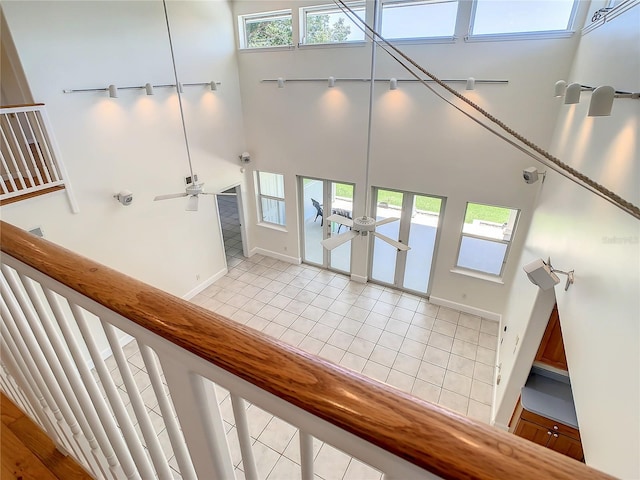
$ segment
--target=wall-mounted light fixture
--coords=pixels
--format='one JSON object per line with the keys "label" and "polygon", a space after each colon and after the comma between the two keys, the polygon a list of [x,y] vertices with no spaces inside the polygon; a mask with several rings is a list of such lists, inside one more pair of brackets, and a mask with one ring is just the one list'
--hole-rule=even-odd
{"label": "wall-mounted light fixture", "polygon": [[565,285],[565,292],[574,282],[574,270],[567,271],[567,272],[553,268],[549,257],[547,262],[541,259],[538,259],[524,266],[523,269],[532,283],[545,291],[551,289],[561,281],[556,274],[556,272],[567,276],[567,281]]}
{"label": "wall-mounted light fixture", "polygon": [[335,87],[335,83],[336,81],[335,77],[331,76],[328,79],[328,87],[331,88]]}
{"label": "wall-mounted light fixture", "polygon": [[285,84],[285,80],[281,77],[278,77],[277,82],[277,87],[280,88],[284,88]]}
{"label": "wall-mounted light fixture", "polygon": [[[287,78],[286,82],[302,82],[306,83],[313,82],[329,82],[329,86],[335,86],[335,81],[344,82],[350,82],[361,83],[370,82],[372,78],[337,78],[332,76],[328,78]],[[484,79],[477,79],[471,77],[463,79],[443,79],[442,82],[447,83],[454,83],[463,84],[475,87],[478,84],[498,84],[505,85],[509,83],[509,80]],[[434,83],[434,80],[428,78],[419,80],[414,78],[408,78],[404,79],[396,78],[397,83]],[[264,83],[273,82],[279,84],[281,77],[266,79],[259,80]],[[374,78],[374,82],[391,82],[391,78]]]}
{"label": "wall-mounted light fixture", "polygon": [[[146,83],[145,85],[137,86],[131,86],[117,87],[116,85],[112,84],[107,87],[95,88],[71,89],[64,89],[62,93],[94,92],[98,91],[107,92],[111,98],[118,98],[118,92],[121,90],[145,90],[147,95],[154,95],[154,88],[176,88],[176,84],[156,84]],[[212,91],[217,91],[222,82],[211,81],[209,82],[185,83],[179,83],[178,87],[181,93],[183,93],[186,86],[205,86],[210,87]]]}
{"label": "wall-mounted light fixture", "polygon": [[389,82],[389,89],[392,90],[396,90],[398,87],[398,82],[396,78],[391,78]]}
{"label": "wall-mounted light fixture", "polygon": [[630,92],[618,91],[614,88],[610,86],[593,87],[582,85],[578,83],[572,83],[567,86],[565,81],[561,80],[555,83],[555,97],[565,97],[564,104],[577,104],[580,100],[580,95],[582,91],[589,91],[593,92],[591,97],[588,116],[610,116],[614,98],[621,98],[640,99],[640,92]]}
{"label": "wall-mounted light fixture", "polygon": [[469,77],[466,82],[466,90],[475,90],[475,83],[476,81],[474,77]]}

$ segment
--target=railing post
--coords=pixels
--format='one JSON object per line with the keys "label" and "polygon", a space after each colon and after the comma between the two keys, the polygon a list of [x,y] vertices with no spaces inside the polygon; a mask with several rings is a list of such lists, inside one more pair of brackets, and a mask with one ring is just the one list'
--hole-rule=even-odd
{"label": "railing post", "polygon": [[210,480],[226,480],[234,478],[234,470],[226,437],[222,418],[213,386],[210,382],[202,377],[187,370],[173,358],[159,355],[160,360],[184,435],[198,478]]}

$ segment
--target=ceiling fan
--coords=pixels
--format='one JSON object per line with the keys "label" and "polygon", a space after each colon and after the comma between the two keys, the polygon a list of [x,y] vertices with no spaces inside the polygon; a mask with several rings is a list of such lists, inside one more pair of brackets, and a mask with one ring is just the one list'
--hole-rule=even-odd
{"label": "ceiling fan", "polygon": [[351,230],[339,235],[331,237],[321,241],[324,248],[331,250],[347,242],[360,235],[366,237],[370,233],[381,240],[402,251],[407,251],[411,247],[375,231],[375,227],[400,220],[398,218],[390,217],[378,221],[374,218],[365,215],[351,219],[337,214],[333,214],[326,219],[351,228]]}
{"label": "ceiling fan", "polygon": [[228,192],[216,193],[210,193],[204,192],[203,188],[204,182],[198,182],[197,174],[185,178],[186,186],[184,193],[178,193],[155,196],[154,201],[185,197],[189,197],[185,211],[198,211],[199,195],[217,195],[234,196],[237,194]]}

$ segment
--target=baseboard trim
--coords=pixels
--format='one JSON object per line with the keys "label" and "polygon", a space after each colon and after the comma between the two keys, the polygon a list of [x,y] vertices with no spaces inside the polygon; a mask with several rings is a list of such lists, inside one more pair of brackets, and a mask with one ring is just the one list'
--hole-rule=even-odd
{"label": "baseboard trim", "polygon": [[362,276],[354,274],[351,274],[350,278],[351,280],[356,282],[365,284],[368,282],[368,278],[366,276]]}
{"label": "baseboard trim", "polygon": [[181,297],[185,300],[190,300],[198,294],[228,273],[228,268],[224,268],[203,282],[198,285],[188,292]]}
{"label": "baseboard trim", "polygon": [[495,321],[499,323],[501,320],[501,315],[497,313],[488,311],[463,304],[432,296],[430,296],[429,301],[433,304],[450,308],[466,313],[473,315],[479,316],[486,319]]}
{"label": "baseboard trim", "polygon": [[279,260],[287,263],[296,264],[301,264],[301,257],[295,257],[268,250],[258,247],[253,247],[249,253],[249,258],[256,254],[258,254]]}

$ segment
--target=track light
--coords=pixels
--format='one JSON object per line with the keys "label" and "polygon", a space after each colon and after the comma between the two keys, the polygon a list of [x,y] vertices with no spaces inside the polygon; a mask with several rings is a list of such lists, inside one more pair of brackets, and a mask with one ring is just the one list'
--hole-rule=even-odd
{"label": "track light", "polygon": [[218,90],[217,83],[215,81],[211,81],[209,85],[210,85],[211,92],[212,91],[216,91]]}
{"label": "track light", "polygon": [[474,90],[475,88],[475,79],[474,77],[470,77],[467,79],[466,86],[466,90]]}
{"label": "track light", "polygon": [[567,86],[565,93],[565,104],[575,104],[579,103],[582,86],[578,83],[572,83]]}
{"label": "track light", "polygon": [[177,85],[179,93],[184,93],[183,84],[180,82],[178,82],[178,85]]}
{"label": "track light", "polygon": [[397,90],[398,86],[398,80],[395,78],[391,78],[390,80],[389,89],[392,90]]}
{"label": "track light", "polygon": [[277,80],[277,87],[280,88],[284,88],[285,84],[285,80],[281,77],[278,77]]}
{"label": "track light", "polygon": [[554,96],[557,97],[564,97],[567,86],[567,84],[564,80],[560,80],[556,82],[555,87],[555,92]]}
{"label": "track light", "polygon": [[331,88],[335,87],[335,77],[331,76],[328,79],[328,87]]}
{"label": "track light", "polygon": [[154,95],[154,91],[153,86],[151,83],[146,83],[144,88],[145,88],[147,96],[148,95]]}
{"label": "track light", "polygon": [[113,84],[112,84],[108,86],[109,97],[112,98],[117,98],[118,96],[118,91],[117,87]]}
{"label": "track light", "polygon": [[615,93],[614,87],[608,86],[600,86],[595,89],[592,94],[588,114],[588,116],[610,116],[613,104]]}

